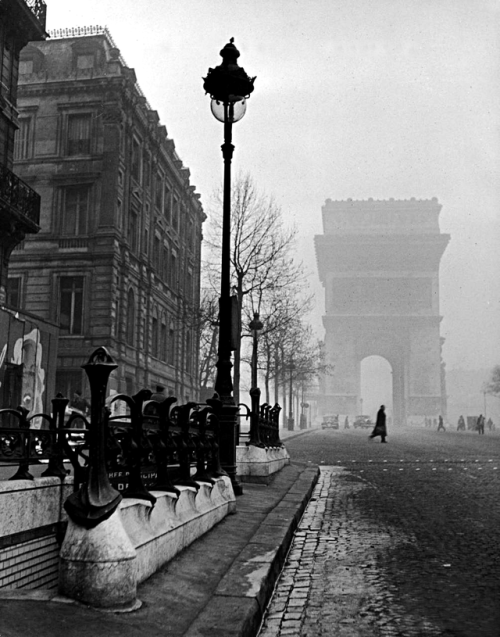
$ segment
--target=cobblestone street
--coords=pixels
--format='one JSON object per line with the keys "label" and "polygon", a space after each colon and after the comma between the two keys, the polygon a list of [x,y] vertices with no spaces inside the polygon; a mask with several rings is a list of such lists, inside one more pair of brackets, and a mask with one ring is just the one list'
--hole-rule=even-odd
{"label": "cobblestone street", "polygon": [[312,458],[323,465],[320,479],[298,529],[285,566],[264,620],[260,637],[295,635],[307,637],[332,636],[346,637],[439,636],[475,637],[500,635],[499,488],[499,439],[497,435],[484,442],[475,437],[449,433],[439,439],[434,431],[419,431],[414,434],[405,431],[393,436],[391,446],[368,442],[362,432],[313,432],[287,443],[293,457]]}

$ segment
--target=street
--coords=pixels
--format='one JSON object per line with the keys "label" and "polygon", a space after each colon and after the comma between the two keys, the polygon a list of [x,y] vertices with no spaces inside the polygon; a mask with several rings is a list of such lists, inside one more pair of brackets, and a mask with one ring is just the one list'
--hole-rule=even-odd
{"label": "street", "polygon": [[495,432],[480,436],[474,432],[464,432],[393,428],[388,435],[389,444],[381,445],[378,439],[370,441],[367,430],[318,430],[287,440],[287,447],[293,460],[317,463],[322,467],[321,477],[300,524],[282,574],[263,623],[260,637],[298,635],[306,637],[327,636],[414,636],[497,637],[500,633],[500,478],[500,436]]}

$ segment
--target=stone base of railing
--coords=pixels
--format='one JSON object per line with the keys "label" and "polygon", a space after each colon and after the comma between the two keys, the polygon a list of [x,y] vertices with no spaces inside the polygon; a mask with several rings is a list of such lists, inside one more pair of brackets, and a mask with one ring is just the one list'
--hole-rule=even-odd
{"label": "stone base of railing", "polygon": [[236,450],[237,466],[237,475],[242,482],[265,483],[269,482],[271,476],[286,465],[290,463],[290,457],[285,447],[276,447],[262,448],[250,445],[239,445]]}
{"label": "stone base of railing", "polygon": [[87,530],[69,521],[68,528],[61,550],[59,593],[83,603],[109,610],[123,610],[137,608],[136,590],[138,584],[150,576],[182,550],[224,518],[228,514],[235,510],[235,498],[229,477],[217,478],[215,484],[201,483],[199,490],[189,487],[179,487],[180,496],[164,492],[151,491],[157,500],[154,506],[145,500],[127,499],[122,501],[118,510],[107,520],[94,529]]}

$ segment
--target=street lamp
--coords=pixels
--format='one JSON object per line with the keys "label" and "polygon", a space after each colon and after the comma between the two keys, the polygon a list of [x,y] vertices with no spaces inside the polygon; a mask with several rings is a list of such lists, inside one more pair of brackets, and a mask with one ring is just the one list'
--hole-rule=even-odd
{"label": "street lamp", "polygon": [[289,411],[288,426],[288,430],[294,430],[293,406],[292,399],[293,401],[293,372],[295,369],[295,365],[292,361],[289,368],[290,372],[289,387]]}
{"label": "street lamp", "polygon": [[258,386],[258,381],[257,377],[258,373],[258,338],[259,332],[263,329],[263,325],[259,318],[259,313],[254,313],[253,320],[250,322],[249,327],[252,333],[253,343],[251,369],[251,386],[250,393],[252,406],[251,413],[251,424],[249,440],[248,444],[255,446],[264,446],[260,439],[259,422],[259,405],[261,392]]}
{"label": "street lamp", "polygon": [[242,494],[242,489],[236,477],[236,462],[237,408],[234,402],[231,372],[232,366],[231,357],[232,345],[231,341],[232,323],[230,280],[231,216],[231,162],[234,149],[232,142],[232,124],[238,121],[244,116],[246,109],[246,101],[253,91],[255,78],[250,78],[237,62],[239,55],[232,38],[220,52],[223,60],[215,69],[209,68],[207,76],[204,80],[204,88],[211,98],[211,111],[215,118],[224,124],[224,142],[222,148],[224,165],[222,240],[221,269],[221,291],[219,303],[219,334],[217,370],[215,389],[223,404],[220,420],[220,450],[221,464],[230,477],[236,495]]}

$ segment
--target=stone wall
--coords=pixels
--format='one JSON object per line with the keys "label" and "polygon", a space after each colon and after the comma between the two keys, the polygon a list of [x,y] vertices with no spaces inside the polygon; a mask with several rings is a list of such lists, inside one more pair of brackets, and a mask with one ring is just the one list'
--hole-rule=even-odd
{"label": "stone wall", "polygon": [[59,562],[59,542],[63,536],[67,521],[63,506],[63,502],[73,489],[73,478],[68,476],[62,484],[59,478],[50,477],[31,480],[21,480],[0,482],[0,509],[2,513],[0,524],[0,588],[48,589],[57,587]]}

